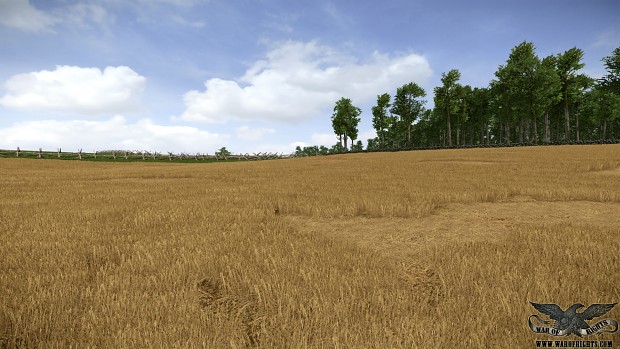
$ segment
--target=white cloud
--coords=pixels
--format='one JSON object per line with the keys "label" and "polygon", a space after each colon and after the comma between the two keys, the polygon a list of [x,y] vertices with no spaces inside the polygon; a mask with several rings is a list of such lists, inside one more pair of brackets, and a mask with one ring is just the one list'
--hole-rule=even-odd
{"label": "white cloud", "polygon": [[183,7],[191,7],[202,3],[206,3],[210,1],[208,0],[141,0],[141,2],[146,3],[158,3],[176,6]]}
{"label": "white cloud", "polygon": [[313,145],[323,145],[327,147],[331,147],[332,146],[338,142],[338,137],[334,134],[313,133],[311,136],[311,140]]}
{"label": "white cloud", "polygon": [[359,139],[363,141],[364,144],[366,144],[368,139],[373,139],[378,136],[377,135],[376,130],[372,129],[368,129],[370,130],[365,130],[360,132],[359,137]]}
{"label": "white cloud", "polygon": [[264,16],[268,19],[262,21],[261,24],[266,28],[272,29],[278,31],[289,34],[294,31],[292,24],[298,20],[299,16],[298,14],[289,12],[285,13],[277,13],[265,12]]}
{"label": "white cloud", "polygon": [[117,113],[133,111],[139,108],[142,94],[145,87],[146,79],[128,67],[123,66],[106,68],[102,71],[97,68],[85,68],[70,66],[58,66],[52,71],[43,70],[43,71],[14,75],[5,84],[6,93],[0,100],[0,105],[13,109],[23,111],[52,112],[93,115]]}
{"label": "white cloud", "polygon": [[236,128],[236,133],[238,138],[245,140],[254,141],[262,140],[266,135],[272,134],[276,133],[274,129],[266,128],[251,128],[247,126],[243,126]]}
{"label": "white cloud", "polygon": [[24,149],[37,149],[41,147],[47,150],[53,150],[59,147],[67,151],[75,151],[81,147],[84,151],[105,150],[135,150],[158,151],[187,152],[191,153],[200,152],[205,153],[214,151],[222,146],[226,146],[226,142],[231,138],[227,135],[207,132],[194,127],[158,125],[146,118],[130,124],[123,116],[115,116],[108,120],[100,121],[74,120],[68,121],[46,120],[21,122],[5,128],[0,128],[0,148],[7,149],[13,149],[18,146]]}
{"label": "white cloud", "polygon": [[114,21],[114,17],[103,7],[97,4],[89,4],[79,3],[62,10],[61,15],[66,22],[76,24],[83,27],[88,26],[92,23],[96,24],[100,26],[104,26]]}
{"label": "white cloud", "polygon": [[23,31],[32,32],[50,31],[52,26],[59,21],[55,18],[36,8],[29,3],[29,0],[0,0],[0,24],[12,28],[18,29]]}
{"label": "white cloud", "polygon": [[612,29],[606,31],[599,34],[592,46],[594,47],[611,48],[617,47],[618,42],[620,42],[620,31]]}
{"label": "white cloud", "polygon": [[327,109],[331,109],[336,100],[344,96],[352,98],[354,103],[368,102],[374,100],[377,94],[392,90],[405,83],[413,81],[423,83],[431,76],[432,71],[425,57],[415,54],[393,56],[375,52],[364,62],[357,62],[355,58],[313,41],[307,43],[292,41],[288,41],[280,44],[267,53],[266,58],[255,62],[238,81],[213,78],[205,81],[205,92],[193,90],[184,94],[185,111],[177,119],[193,122],[222,123],[233,120],[254,120],[292,122],[308,119],[319,115]]}
{"label": "white cloud", "polygon": [[172,14],[170,17],[172,21],[173,21],[178,24],[198,29],[203,28],[207,25],[205,21],[193,21],[189,20],[178,14]]}

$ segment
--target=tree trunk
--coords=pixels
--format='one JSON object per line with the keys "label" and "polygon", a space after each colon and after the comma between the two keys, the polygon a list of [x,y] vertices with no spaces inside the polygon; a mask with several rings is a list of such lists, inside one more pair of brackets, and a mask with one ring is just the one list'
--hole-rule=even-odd
{"label": "tree trunk", "polygon": [[487,125],[485,125],[485,132],[486,130],[485,139],[485,144],[490,144],[490,133],[489,126]]}
{"label": "tree trunk", "polygon": [[511,142],[510,127],[510,123],[508,119],[506,122],[505,132],[506,130],[506,136],[505,141],[506,139],[506,144],[510,144]]}
{"label": "tree trunk", "polygon": [[385,148],[384,147],[384,130],[385,129],[381,128],[380,132],[381,142],[380,140],[381,149]]}
{"label": "tree trunk", "polygon": [[521,115],[519,115],[519,143],[523,143],[524,130],[523,129],[523,119]]}
{"label": "tree trunk", "polygon": [[407,143],[408,147],[411,147],[411,124],[408,124],[408,128]]}
{"label": "tree trunk", "polygon": [[452,146],[451,127],[450,117],[449,106],[447,109],[447,132],[448,146],[450,147]]}
{"label": "tree trunk", "polygon": [[564,140],[569,140],[570,134],[570,123],[569,116],[568,103],[565,99],[564,108],[564,113],[565,129]]}
{"label": "tree trunk", "polygon": [[576,123],[575,121],[576,133],[576,141],[579,142],[580,140],[579,120],[579,116],[578,113],[575,113]]}
{"label": "tree trunk", "polygon": [[602,133],[602,138],[600,139],[605,140],[606,138],[607,121],[606,119],[605,119],[603,120]]}
{"label": "tree trunk", "polygon": [[344,150],[347,151],[348,149],[347,140],[348,138],[346,134],[344,136]]}
{"label": "tree trunk", "polygon": [[532,115],[533,117],[532,123],[533,121],[532,136],[532,142],[535,144],[537,144],[537,119],[535,111]]}
{"label": "tree trunk", "polygon": [[460,114],[456,114],[456,145],[457,147],[461,146],[462,142],[461,141],[461,134],[463,133],[461,129],[461,116]]}
{"label": "tree trunk", "polygon": [[525,124],[524,129],[524,141],[527,143],[531,142],[530,141],[531,122],[531,120],[530,119],[526,119],[524,123]]}
{"label": "tree trunk", "polygon": [[549,116],[549,112],[550,111],[546,110],[544,116],[544,137],[543,142],[545,143],[549,143],[550,141]]}

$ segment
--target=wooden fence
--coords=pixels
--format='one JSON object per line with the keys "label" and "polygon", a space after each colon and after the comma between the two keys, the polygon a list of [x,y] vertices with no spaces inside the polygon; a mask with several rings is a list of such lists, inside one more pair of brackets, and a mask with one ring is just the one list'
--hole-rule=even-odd
{"label": "wooden fence", "polygon": [[95,151],[90,153],[84,152],[80,149],[76,152],[64,152],[59,147],[55,152],[51,151],[44,151],[40,147],[38,151],[26,150],[21,150],[18,146],[16,150],[0,150],[0,158],[48,158],[67,159],[90,160],[147,161],[181,161],[185,160],[210,162],[219,161],[251,161],[280,159],[296,157],[294,153],[290,154],[261,152],[249,154],[219,154],[197,153],[193,154],[187,153],[180,153],[176,154],[171,152],[166,153],[142,151],[114,150]]}

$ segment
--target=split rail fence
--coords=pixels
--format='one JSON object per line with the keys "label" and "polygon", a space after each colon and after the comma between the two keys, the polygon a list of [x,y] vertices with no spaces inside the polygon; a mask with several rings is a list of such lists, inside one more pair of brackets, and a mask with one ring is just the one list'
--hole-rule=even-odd
{"label": "split rail fence", "polygon": [[90,160],[129,160],[133,161],[140,160],[145,161],[149,160],[158,161],[176,161],[187,160],[211,162],[216,161],[245,161],[268,160],[297,157],[295,154],[271,153],[263,152],[248,154],[218,154],[198,153],[194,154],[184,153],[180,153],[176,154],[171,152],[166,153],[142,151],[112,150],[89,152],[83,152],[81,148],[76,152],[64,152],[59,147],[55,152],[51,151],[44,151],[40,147],[38,151],[26,150],[21,150],[18,146],[16,150],[0,150],[0,158],[50,158],[67,159]]}

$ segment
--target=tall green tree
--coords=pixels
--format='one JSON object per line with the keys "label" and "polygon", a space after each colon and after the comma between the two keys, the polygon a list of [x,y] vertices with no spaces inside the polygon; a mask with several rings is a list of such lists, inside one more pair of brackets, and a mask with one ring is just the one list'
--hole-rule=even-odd
{"label": "tall green tree", "polygon": [[464,125],[468,123],[471,110],[472,98],[472,91],[471,86],[468,85],[464,86],[460,85],[456,85],[455,91],[453,96],[455,105],[456,125],[456,142],[457,146],[464,145],[464,138],[465,134],[464,129]]}
{"label": "tall green tree", "polygon": [[411,132],[411,128],[416,119],[423,113],[425,101],[419,98],[426,96],[426,92],[420,86],[413,82],[411,82],[398,88],[391,110],[392,113],[399,116],[399,120],[402,124],[403,128],[406,129],[407,135],[406,143],[408,147],[412,147]]}
{"label": "tall green tree", "polygon": [[612,51],[612,55],[603,58],[602,60],[608,73],[604,77],[599,80],[601,86],[610,92],[620,96],[620,46]]}
{"label": "tall green tree", "polygon": [[533,43],[524,41],[512,49],[506,64],[498,76],[506,87],[506,96],[518,118],[519,142],[523,142],[529,138],[529,134],[526,129],[536,127],[536,117],[538,104],[539,92],[541,85],[540,72],[539,68],[541,63],[535,52],[535,48]]}
{"label": "tall green tree", "polygon": [[332,117],[332,126],[336,135],[340,137],[340,143],[344,138],[344,149],[347,150],[347,139],[350,138],[352,142],[358,137],[358,125],[361,119],[358,117],[361,113],[361,109],[353,105],[351,99],[345,98],[344,97],[339,100],[336,103]]}
{"label": "tall green tree", "polygon": [[586,65],[582,61],[584,53],[581,49],[574,47],[557,56],[557,69],[561,84],[562,100],[564,119],[564,140],[570,140],[570,122],[569,107],[570,103],[574,98],[580,85],[580,79],[576,73]]}
{"label": "tall green tree", "polygon": [[454,68],[447,73],[442,73],[442,79],[441,77],[442,86],[435,88],[435,105],[439,104],[442,108],[441,112],[442,112],[445,119],[447,128],[446,135],[448,142],[448,146],[452,146],[451,112],[453,101],[453,96],[457,87],[457,83],[460,79],[461,75],[459,71]]}
{"label": "tall green tree", "polygon": [[590,122],[595,126],[595,133],[597,138],[603,140],[610,138],[613,138],[613,135],[610,136],[608,132],[609,125],[615,121],[620,117],[620,95],[614,94],[607,88],[601,85],[597,85],[592,89],[585,93],[583,100],[579,108],[584,117],[588,117]]}
{"label": "tall green tree", "polygon": [[513,122],[513,118],[517,109],[514,99],[513,101],[510,80],[510,71],[505,65],[500,65],[495,73],[496,79],[492,80],[490,84],[492,95],[492,104],[495,110],[494,116],[495,132],[499,143],[510,144],[512,140],[511,127]]}
{"label": "tall green tree", "polygon": [[470,112],[469,122],[468,125],[470,128],[469,134],[470,138],[469,144],[488,144],[489,140],[489,125],[491,116],[490,105],[490,90],[487,88],[476,88],[471,91]]}
{"label": "tall green tree", "polygon": [[390,107],[390,100],[391,96],[387,93],[377,96],[377,105],[372,107],[373,120],[372,118],[373,127],[376,131],[380,141],[380,148],[383,148],[385,143],[385,133],[390,124],[389,112],[388,108]]}
{"label": "tall green tree", "polygon": [[543,143],[549,143],[551,139],[549,114],[552,107],[557,104],[562,100],[561,85],[557,67],[557,56],[551,55],[543,59],[539,68],[539,76],[541,85],[539,91],[539,106],[543,114]]}

